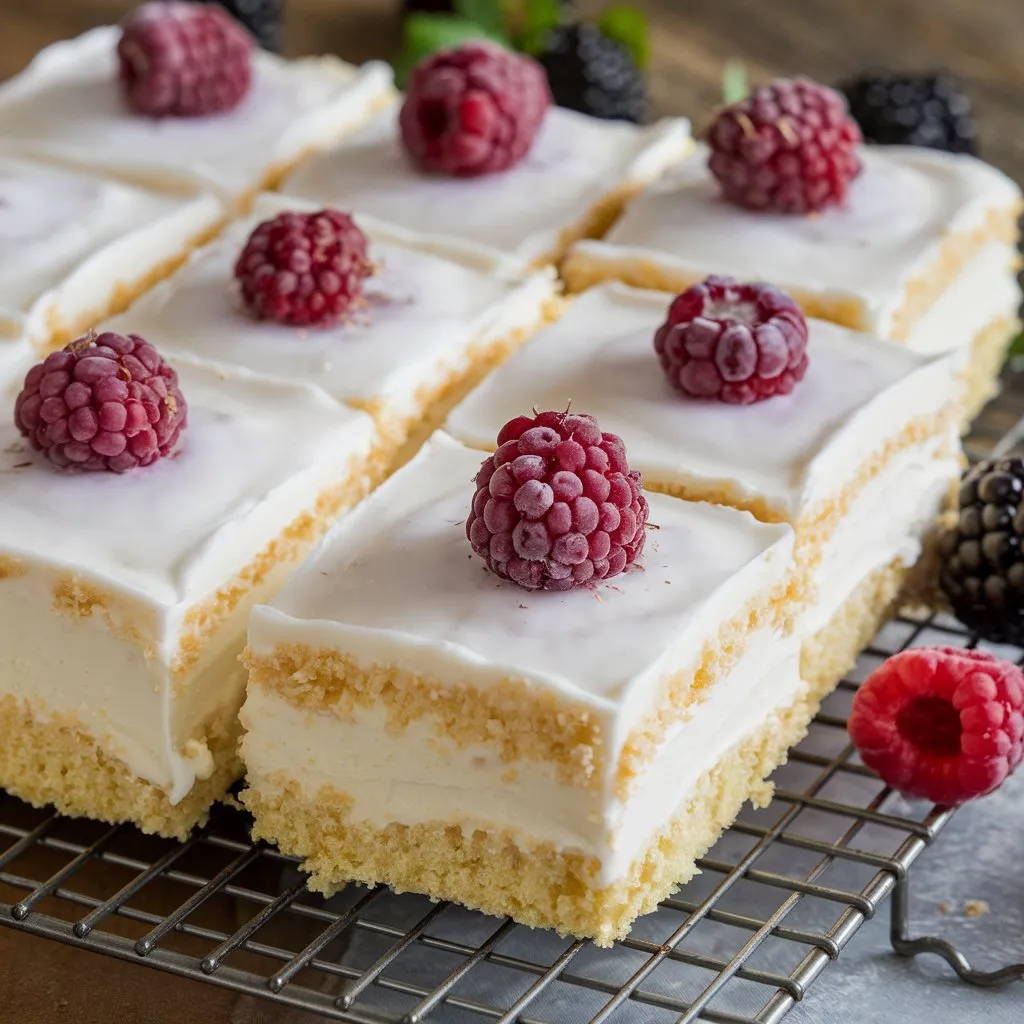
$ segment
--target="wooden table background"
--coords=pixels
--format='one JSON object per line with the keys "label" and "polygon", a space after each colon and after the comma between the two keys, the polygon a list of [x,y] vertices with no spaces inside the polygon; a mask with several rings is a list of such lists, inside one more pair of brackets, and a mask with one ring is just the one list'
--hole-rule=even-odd
{"label": "wooden table background", "polygon": [[[719,98],[723,63],[732,57],[744,61],[752,81],[801,72],[830,83],[869,66],[919,69],[948,68],[962,78],[975,102],[983,156],[1024,182],[1024,134],[1018,130],[1024,98],[1024,2],[1020,0],[636,0],[649,14],[652,30],[651,92],[659,111],[689,115],[698,126]],[[313,1024],[312,1018],[194,983],[0,930],[0,1020],[21,1024],[111,1024],[206,1024]],[[399,39],[394,0],[285,0],[289,12],[285,47],[289,55],[331,51],[353,61],[393,55]],[[130,0],[0,0],[0,80],[19,71],[43,45],[118,18],[136,5]],[[580,0],[584,12],[595,4]],[[828,989],[827,974],[819,986]]]}

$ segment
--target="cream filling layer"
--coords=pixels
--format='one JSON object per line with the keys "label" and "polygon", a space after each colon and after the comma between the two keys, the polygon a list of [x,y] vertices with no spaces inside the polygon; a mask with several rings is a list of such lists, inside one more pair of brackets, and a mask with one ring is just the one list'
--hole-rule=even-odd
{"label": "cream filling layer", "polygon": [[360,709],[353,721],[342,721],[328,711],[304,712],[261,685],[251,683],[241,720],[248,731],[242,747],[252,787],[272,790],[283,778],[299,783],[307,799],[315,804],[322,786],[331,786],[352,798],[351,822],[381,829],[390,824],[442,823],[508,834],[526,849],[545,842],[562,851],[596,859],[599,868],[592,884],[601,888],[623,878],[657,833],[687,803],[700,776],[727,757],[729,751],[764,724],[774,711],[792,704],[803,688],[798,669],[798,641],[764,630],[751,636],[748,651],[685,721],[668,735],[630,797],[623,803],[612,794],[609,779],[600,793],[560,784],[550,764],[527,762],[504,764],[490,746],[459,749],[437,734],[430,719],[418,719],[397,735],[387,730],[383,709]]}
{"label": "cream filling layer", "polygon": [[799,620],[798,629],[805,637],[822,629],[861,582],[877,570],[897,559],[908,567],[914,565],[921,554],[923,542],[949,494],[950,486],[960,475],[961,463],[953,453],[958,450],[955,438],[949,439],[940,437],[897,453],[860,493],[827,542],[813,579],[814,597]]}

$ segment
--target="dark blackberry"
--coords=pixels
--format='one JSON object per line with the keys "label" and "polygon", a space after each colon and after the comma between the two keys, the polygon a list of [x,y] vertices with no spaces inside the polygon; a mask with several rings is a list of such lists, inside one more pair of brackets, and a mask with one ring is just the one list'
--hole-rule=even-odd
{"label": "dark blackberry", "polygon": [[970,100],[957,81],[950,75],[941,73],[910,75],[874,73],[862,76],[842,84],[839,88],[846,95],[852,115],[859,125],[866,141],[883,145],[912,145],[959,153],[977,153],[976,136]]}
{"label": "dark blackberry", "polygon": [[1020,457],[979,463],[965,474],[959,489],[959,511],[957,524],[944,535],[941,542],[940,584],[960,622],[987,639],[998,642],[1024,643],[1024,462]]}
{"label": "dark blackberry", "polygon": [[548,34],[538,59],[545,68],[554,100],[557,105],[604,119],[641,123],[646,120],[648,109],[645,78],[626,47],[621,43],[604,35],[596,24],[584,23],[559,27]]}
{"label": "dark blackberry", "polygon": [[283,33],[283,0],[205,0],[219,4],[224,8],[251,32],[263,49],[273,52],[280,52]]}

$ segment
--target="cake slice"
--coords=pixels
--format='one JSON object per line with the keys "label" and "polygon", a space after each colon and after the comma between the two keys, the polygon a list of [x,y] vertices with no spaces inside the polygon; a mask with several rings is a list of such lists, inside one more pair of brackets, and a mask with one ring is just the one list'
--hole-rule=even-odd
{"label": "cake slice", "polygon": [[225,217],[223,206],[211,193],[179,194],[150,191],[89,174],[0,155],[0,334],[19,335],[25,331],[39,350],[60,346],[124,307],[183,260],[192,247],[214,232]]}
{"label": "cake slice", "polygon": [[808,315],[823,318],[897,342],[920,352],[959,351],[958,367],[966,386],[962,401],[968,418],[990,397],[1009,341],[1016,332],[1020,293],[1016,283],[1018,220],[1022,207],[1020,189],[1002,173],[972,157],[910,147],[867,147],[858,152],[864,169],[851,183],[845,203],[808,216],[750,210],[724,200],[708,167],[708,148],[701,146],[634,201],[603,242],[581,242],[566,260],[565,275],[571,290],[581,290],[601,280],[618,279],[636,286],[678,292],[713,273],[774,282],[796,298]]}
{"label": "cake slice", "polygon": [[352,880],[393,885],[608,944],[696,870],[694,862],[733,819],[745,799],[766,800],[771,789],[763,781],[807,727],[812,699],[798,673],[797,639],[784,633],[792,608],[792,530],[734,510],[648,494],[650,529],[642,555],[621,576],[563,591],[526,590],[488,571],[466,540],[480,455],[437,433],[418,455],[340,524],[272,605],[253,609],[246,660],[251,673],[243,717],[248,787],[241,798],[255,817],[255,834],[302,858],[313,888],[328,894]]}
{"label": "cake slice", "polygon": [[[373,438],[373,421],[313,389],[179,359],[174,363],[188,408],[186,429],[173,456],[122,473],[59,471],[21,436],[12,416],[20,380],[5,383],[0,416],[0,727],[0,787],[36,805],[52,803],[62,812],[113,822],[132,821],[143,830],[182,838],[239,776],[237,712],[243,696],[245,674],[238,662],[250,606],[271,597],[336,516],[363,496]],[[78,398],[65,391],[75,436],[82,436]],[[49,402],[68,373],[56,369],[45,386]],[[105,427],[116,427],[111,407],[98,414]],[[86,357],[97,347],[84,341]]]}
{"label": "cake slice", "polygon": [[522,408],[585,408],[628,443],[631,460],[649,489],[748,510],[764,522],[789,522],[796,532],[796,557],[805,577],[808,609],[800,627],[810,640],[803,675],[822,691],[834,686],[887,614],[907,571],[920,554],[923,539],[959,470],[954,383],[945,357],[926,358],[825,321],[809,320],[806,375],[791,391],[745,406],[683,396],[669,384],[656,356],[653,336],[666,319],[669,296],[608,282],[576,297],[560,321],[542,331],[451,413],[446,429],[468,445],[490,449],[500,425]]}
{"label": "cake slice", "polygon": [[303,327],[256,318],[245,306],[234,268],[256,226],[283,213],[314,214],[315,205],[267,194],[257,201],[251,217],[229,227],[216,241],[194,253],[187,265],[107,326],[112,330],[136,330],[168,353],[182,352],[286,380],[318,386],[340,400],[373,414],[389,454],[404,444],[412,431],[426,437],[425,423],[441,419],[458,397],[559,309],[556,277],[550,268],[530,272],[523,261],[455,242],[433,239],[360,216],[355,223],[367,236],[367,253],[373,268],[358,297],[335,326]]}
{"label": "cake slice", "polygon": [[557,107],[549,107],[532,147],[523,160],[508,170],[472,178],[424,174],[415,168],[402,148],[397,105],[384,111],[343,141],[339,148],[306,161],[282,185],[283,192],[384,219],[420,233],[451,236],[514,255],[534,264],[557,261],[571,242],[582,237],[600,237],[615,220],[631,197],[658,177],[690,148],[689,124],[681,118],[665,119],[647,127],[600,120]]}
{"label": "cake slice", "polygon": [[23,72],[0,87],[0,136],[10,148],[42,158],[87,166],[116,177],[165,187],[177,183],[215,190],[230,203],[244,206],[261,189],[272,187],[304,156],[330,146],[394,98],[390,69],[376,62],[357,69],[331,56],[290,61],[254,48],[250,87],[235,108],[203,116],[145,116],[128,107],[119,86],[117,49],[122,29],[109,25],[43,49]]}

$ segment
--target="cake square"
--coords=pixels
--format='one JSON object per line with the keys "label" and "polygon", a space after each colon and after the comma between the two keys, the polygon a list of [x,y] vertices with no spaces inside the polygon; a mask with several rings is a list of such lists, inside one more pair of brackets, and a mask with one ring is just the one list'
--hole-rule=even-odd
{"label": "cake square", "polygon": [[656,178],[691,147],[688,121],[667,118],[647,127],[601,120],[552,106],[528,155],[509,171],[472,178],[449,178],[422,174],[412,166],[401,147],[397,105],[384,111],[344,140],[340,148],[308,160],[283,182],[283,192],[377,217],[425,234],[448,235],[539,263],[557,260],[572,240],[604,234],[633,195]]}
{"label": "cake square", "polygon": [[332,144],[394,98],[391,72],[385,65],[372,62],[359,70],[331,56],[288,61],[260,49],[254,53],[252,88],[236,109],[222,114],[199,118],[150,118],[133,113],[125,104],[119,91],[116,49],[121,29],[107,25],[43,49],[23,72],[0,87],[0,137],[13,148],[38,157],[92,167],[116,177],[161,185],[186,182],[217,191],[229,202],[243,204],[263,188],[273,187],[301,157]]}
{"label": "cake square", "polygon": [[451,413],[446,429],[468,445],[492,450],[499,427],[526,408],[574,409],[595,415],[604,428],[622,436],[647,488],[748,510],[762,520],[788,522],[795,528],[797,560],[805,573],[809,609],[802,628],[815,634],[828,627],[847,601],[858,602],[857,588],[871,579],[890,597],[864,608],[860,628],[835,638],[828,669],[805,662],[804,677],[823,686],[837,683],[888,608],[952,481],[959,476],[959,446],[955,435],[956,387],[945,356],[928,358],[825,321],[809,320],[808,372],[791,393],[743,407],[690,399],[677,393],[666,380],[653,347],[653,336],[667,314],[668,295],[606,283],[576,297],[560,320],[537,335]]}
{"label": "cake square", "polygon": [[209,192],[190,195],[150,191],[90,174],[0,155],[0,334],[20,335],[25,331],[40,350],[60,346],[124,307],[184,259],[192,247],[216,230],[226,214],[221,203]]}
{"label": "cake square", "polygon": [[305,329],[256,320],[244,310],[232,269],[255,225],[285,210],[312,211],[317,207],[290,198],[261,195],[250,218],[230,226],[221,237],[193,255],[188,264],[109,325],[110,330],[139,332],[163,351],[187,353],[275,377],[322,387],[334,397],[374,414],[386,445],[401,446],[415,427],[444,415],[458,395],[558,310],[556,277],[550,268],[530,272],[522,261],[458,243],[428,238],[360,216],[356,222],[367,234],[374,273],[365,283],[362,307],[337,328]]}
{"label": "cake square", "polygon": [[712,274],[726,274],[742,280],[770,280],[793,296],[808,313],[927,352],[961,350],[961,369],[968,387],[963,403],[974,412],[992,392],[1008,341],[1016,331],[1020,292],[1016,282],[1018,221],[1022,206],[1020,189],[1002,173],[972,157],[910,147],[865,147],[859,152],[864,168],[852,184],[845,204],[809,217],[750,211],[724,201],[707,166],[707,148],[702,145],[634,201],[603,242],[581,242],[566,260],[565,277],[571,289],[579,291],[600,280],[619,279],[634,286],[679,291]]}
{"label": "cake square", "polygon": [[0,427],[0,726],[0,788],[37,805],[52,803],[63,813],[136,824],[145,831],[183,838],[242,772],[237,753],[237,712],[243,696],[244,672],[237,662],[251,605],[268,599],[336,517],[364,494],[374,430],[370,417],[341,406],[319,390],[225,371],[199,362],[177,360],[181,390],[189,404],[189,424],[176,454],[130,473],[63,474],[29,449],[13,424],[12,407],[21,382],[9,380],[3,394]]}
{"label": "cake square", "polygon": [[468,545],[465,525],[481,455],[438,433],[413,460],[340,524],[272,605],[253,609],[246,660],[251,673],[243,712],[248,788],[241,798],[255,816],[255,834],[302,858],[313,888],[328,893],[352,879],[410,889],[607,944],[696,870],[694,863],[749,797],[765,797],[764,779],[804,730],[811,714],[809,690],[799,677],[796,638],[784,634],[792,604],[792,532],[784,525],[759,523],[744,512],[650,494],[650,531],[639,570],[628,571],[595,589],[527,592],[490,574]]}

